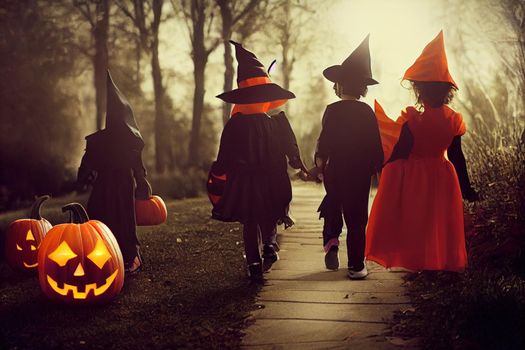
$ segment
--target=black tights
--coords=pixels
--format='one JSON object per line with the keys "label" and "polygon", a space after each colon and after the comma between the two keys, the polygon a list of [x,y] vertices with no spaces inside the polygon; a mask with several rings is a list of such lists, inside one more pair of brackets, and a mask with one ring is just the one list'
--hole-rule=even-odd
{"label": "black tights", "polygon": [[276,243],[276,224],[265,222],[261,223],[253,222],[249,222],[243,225],[243,237],[247,264],[260,263],[261,261],[261,248],[262,244],[272,244]]}

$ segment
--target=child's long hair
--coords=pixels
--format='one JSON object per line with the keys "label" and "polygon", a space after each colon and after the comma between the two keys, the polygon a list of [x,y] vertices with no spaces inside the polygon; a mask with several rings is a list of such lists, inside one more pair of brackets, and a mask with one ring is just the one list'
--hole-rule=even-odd
{"label": "child's long hair", "polygon": [[425,104],[427,104],[434,108],[440,107],[451,102],[457,89],[452,84],[445,82],[436,82],[410,81],[418,104],[422,106]]}

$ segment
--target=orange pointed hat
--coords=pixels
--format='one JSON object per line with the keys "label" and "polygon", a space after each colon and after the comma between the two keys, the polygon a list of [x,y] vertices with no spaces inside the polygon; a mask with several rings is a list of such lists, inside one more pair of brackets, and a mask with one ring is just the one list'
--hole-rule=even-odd
{"label": "orange pointed hat", "polygon": [[457,85],[450,74],[448,67],[448,63],[445,50],[443,31],[441,30],[437,36],[432,41],[426,45],[421,54],[412,65],[407,70],[404,75],[403,79],[414,81],[423,81],[448,82],[457,88]]}

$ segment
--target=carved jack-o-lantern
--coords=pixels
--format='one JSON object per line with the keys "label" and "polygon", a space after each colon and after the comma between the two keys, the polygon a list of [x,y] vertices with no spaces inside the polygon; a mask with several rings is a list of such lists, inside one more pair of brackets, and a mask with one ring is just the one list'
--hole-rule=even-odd
{"label": "carved jack-o-lantern", "polygon": [[124,266],[121,252],[115,237],[106,225],[99,221],[89,219],[83,207],[77,203],[72,203],[63,207],[62,211],[71,211],[71,223],[57,225],[50,230],[42,242],[38,256],[38,266],[40,286],[44,294],[51,299],[63,302],[76,304],[91,303],[107,301],[116,296],[122,288],[124,280]]}
{"label": "carved jack-o-lantern", "polygon": [[46,195],[37,198],[33,205],[28,219],[20,219],[15,221],[10,224],[6,232],[5,243],[5,256],[8,263],[14,270],[23,271],[35,271],[38,265],[37,260],[38,249],[45,235],[53,227],[46,219],[42,218],[40,212],[42,203],[51,197]]}

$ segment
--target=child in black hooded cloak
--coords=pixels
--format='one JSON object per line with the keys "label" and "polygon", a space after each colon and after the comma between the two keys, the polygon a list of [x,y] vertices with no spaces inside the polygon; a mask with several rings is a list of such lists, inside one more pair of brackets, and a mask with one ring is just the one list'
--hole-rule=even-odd
{"label": "child in black hooded cloak", "polygon": [[150,186],[146,178],[146,170],[142,161],[142,151],[144,147],[144,142],[139,130],[130,105],[124,96],[115,85],[108,70],[107,77],[107,99],[106,128],[98,131],[86,137],[86,149],[78,173],[78,183],[83,186],[91,182],[93,187],[87,205],[87,211],[91,219],[99,220],[106,224],[115,236],[122,251],[126,272],[131,273],[137,272],[142,268],[143,264],[139,249],[139,243],[136,233],[135,204],[135,198],[147,199]]}

